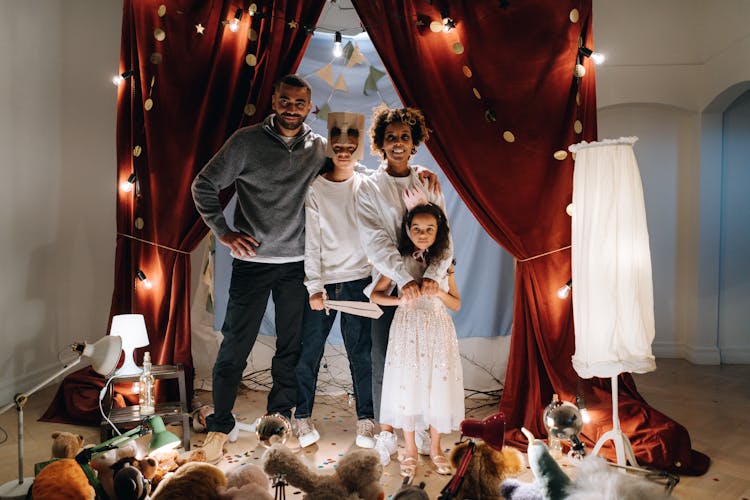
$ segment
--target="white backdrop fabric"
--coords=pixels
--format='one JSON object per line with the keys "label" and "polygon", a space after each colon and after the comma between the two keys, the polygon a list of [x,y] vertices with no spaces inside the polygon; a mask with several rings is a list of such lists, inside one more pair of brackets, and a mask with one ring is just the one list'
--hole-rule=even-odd
{"label": "white backdrop fabric", "polygon": [[633,147],[638,138],[626,137],[619,139],[573,145],[569,149],[576,154],[573,188],[572,242],[572,283],[576,349],[573,358],[573,366],[581,378],[612,377],[624,372],[644,373],[656,369],[651,347],[655,334],[652,271],[644,200],[641,179]]}

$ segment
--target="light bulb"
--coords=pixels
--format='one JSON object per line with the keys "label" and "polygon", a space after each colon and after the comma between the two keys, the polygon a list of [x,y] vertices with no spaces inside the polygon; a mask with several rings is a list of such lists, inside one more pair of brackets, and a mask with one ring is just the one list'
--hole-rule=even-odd
{"label": "light bulb", "polygon": [[557,294],[560,299],[564,299],[568,298],[570,291],[572,287],[572,280],[569,280],[568,282],[558,289]]}
{"label": "light bulb", "polygon": [[583,424],[587,424],[591,422],[591,418],[589,413],[586,408],[584,408],[580,409],[580,411]]}
{"label": "light bulb", "polygon": [[583,64],[576,64],[574,70],[574,75],[579,78],[584,76],[586,72],[586,70]]}
{"label": "light bulb", "polygon": [[445,32],[448,32],[452,30],[456,25],[455,21],[451,18],[447,16],[444,16],[442,20],[443,28],[441,29]]}
{"label": "light bulb", "polygon": [[120,190],[126,193],[128,193],[132,191],[135,184],[137,178],[134,172],[129,175],[128,179],[120,183]]}
{"label": "light bulb", "polygon": [[142,270],[139,269],[136,274],[137,279],[141,281],[145,289],[152,289],[153,285]]}
{"label": "light bulb", "polygon": [[335,31],[335,40],[333,46],[333,50],[332,52],[334,57],[341,57],[343,53],[342,44],[342,36],[341,32],[337,31],[336,33]]}
{"label": "light bulb", "polygon": [[112,83],[117,86],[119,86],[124,80],[124,78],[120,75],[116,75],[112,77]]}
{"label": "light bulb", "polygon": [[239,24],[243,14],[243,9],[237,9],[234,17],[229,23],[229,29],[233,32],[237,32],[239,29]]}
{"label": "light bulb", "polygon": [[590,57],[593,62],[598,65],[603,63],[606,59],[606,57],[603,53],[597,52],[593,52]]}

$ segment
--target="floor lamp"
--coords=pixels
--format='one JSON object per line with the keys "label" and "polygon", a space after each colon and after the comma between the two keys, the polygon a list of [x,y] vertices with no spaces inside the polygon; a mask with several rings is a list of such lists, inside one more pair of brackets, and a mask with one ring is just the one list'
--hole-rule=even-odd
{"label": "floor lamp", "polygon": [[92,364],[92,368],[99,374],[106,375],[113,371],[119,359],[121,352],[121,338],[114,336],[107,336],[92,344],[80,343],[73,344],[71,348],[78,353],[78,358],[71,362],[43,381],[24,393],[19,393],[14,397],[14,401],[0,409],[0,415],[12,408],[16,407],[18,418],[18,480],[12,480],[0,486],[0,499],[24,499],[33,482],[33,477],[23,477],[23,411],[29,397],[75,366],[81,364],[84,358]]}
{"label": "floor lamp", "polygon": [[613,428],[602,435],[592,450],[596,455],[607,441],[613,441],[618,464],[638,466],[630,441],[621,429],[618,408],[618,375],[625,372],[646,373],[655,369],[655,361],[650,348],[655,336],[653,289],[650,251],[642,184],[633,148],[636,136],[589,143],[585,142],[568,147],[576,155],[573,183],[571,258],[573,303],[576,349],[572,360],[574,369],[583,378],[611,378],[612,418]]}

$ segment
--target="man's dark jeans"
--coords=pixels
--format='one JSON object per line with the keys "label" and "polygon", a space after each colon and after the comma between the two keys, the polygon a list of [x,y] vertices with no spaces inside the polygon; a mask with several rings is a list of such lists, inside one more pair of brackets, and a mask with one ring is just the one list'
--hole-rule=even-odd
{"label": "man's dark jeans", "polygon": [[276,348],[272,361],[271,375],[273,381],[267,404],[268,413],[278,412],[290,419],[297,398],[295,371],[301,348],[301,328],[304,308],[307,298],[306,290],[303,284],[304,274],[304,263],[267,264],[234,259],[227,311],[222,331],[224,336],[213,370],[213,391],[214,413],[207,418],[207,430],[229,434],[235,424],[232,411],[248,356],[256,340],[262,319],[271,293],[275,304]]}

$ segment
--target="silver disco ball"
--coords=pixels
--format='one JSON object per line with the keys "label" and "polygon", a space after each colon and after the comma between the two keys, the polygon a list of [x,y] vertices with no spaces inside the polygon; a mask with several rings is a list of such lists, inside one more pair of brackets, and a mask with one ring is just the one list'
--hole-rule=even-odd
{"label": "silver disco ball", "polygon": [[551,404],[546,407],[543,415],[543,422],[548,432],[548,434],[559,439],[577,442],[577,436],[581,431],[583,424],[582,418],[578,407],[569,402],[560,402],[558,401]]}
{"label": "silver disco ball", "polygon": [[288,419],[279,413],[269,415],[265,415],[260,418],[260,421],[256,427],[256,434],[260,443],[265,447],[269,447],[275,444],[284,444],[291,433],[291,425]]}

